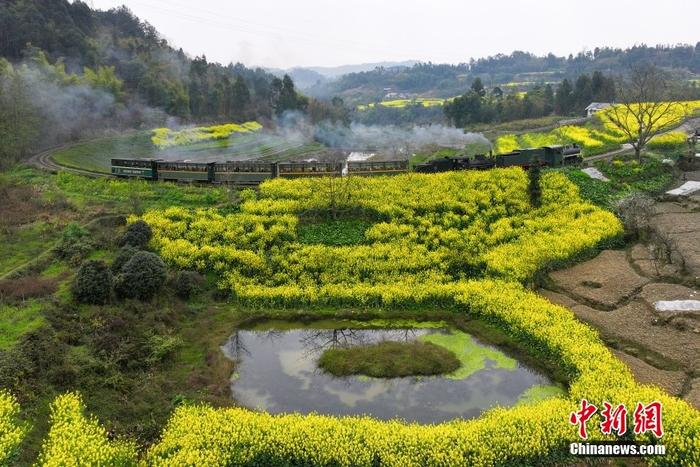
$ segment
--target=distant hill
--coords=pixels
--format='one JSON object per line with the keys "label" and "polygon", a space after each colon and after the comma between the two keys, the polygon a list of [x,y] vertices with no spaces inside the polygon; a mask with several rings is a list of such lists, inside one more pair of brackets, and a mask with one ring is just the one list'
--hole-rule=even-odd
{"label": "distant hill", "polygon": [[407,67],[377,67],[367,70],[348,73],[334,80],[317,80],[309,87],[308,82],[305,90],[308,94],[320,97],[340,96],[350,103],[364,103],[380,100],[388,94],[395,95],[434,97],[449,97],[464,93],[476,77],[480,77],[487,87],[499,86],[506,90],[519,91],[528,89],[537,84],[558,82],[565,78],[576,79],[580,74],[601,71],[607,74],[620,73],[637,63],[650,62],[668,70],[679,79],[696,79],[700,73],[700,41],[696,45],[654,46],[639,45],[626,49],[602,48],[563,57],[553,55],[539,56],[526,52],[516,51],[508,55],[500,54],[455,65],[447,64],[417,63]]}
{"label": "distant hill", "polygon": [[277,76],[281,76],[287,73],[292,78],[297,86],[302,90],[307,90],[316,88],[341,77],[347,74],[364,72],[373,70],[377,68],[409,68],[420,62],[413,60],[407,60],[409,61],[393,62],[389,61],[372,63],[355,64],[330,67],[316,66],[318,67],[296,67],[284,70],[280,69],[268,69],[269,72]]}

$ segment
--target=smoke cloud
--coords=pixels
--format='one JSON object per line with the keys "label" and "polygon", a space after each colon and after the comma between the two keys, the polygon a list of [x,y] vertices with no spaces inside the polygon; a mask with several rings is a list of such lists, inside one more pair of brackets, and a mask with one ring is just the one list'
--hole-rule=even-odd
{"label": "smoke cloud", "polygon": [[352,123],[347,126],[339,123],[323,122],[313,126],[304,115],[298,112],[287,112],[276,121],[276,134],[292,142],[319,142],[331,148],[348,150],[367,151],[375,151],[387,153],[408,155],[423,148],[439,146],[460,149],[468,145],[477,144],[488,151],[492,144],[481,133],[467,133],[460,129],[449,127],[439,124],[408,127],[369,125],[358,123]]}

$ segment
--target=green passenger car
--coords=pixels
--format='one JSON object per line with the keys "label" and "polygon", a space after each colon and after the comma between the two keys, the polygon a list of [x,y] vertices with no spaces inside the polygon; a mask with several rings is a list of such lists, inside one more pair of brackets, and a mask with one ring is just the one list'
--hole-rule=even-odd
{"label": "green passenger car", "polygon": [[159,180],[163,180],[185,182],[209,182],[213,181],[213,177],[214,163],[198,163],[179,161],[158,161],[156,165]]}
{"label": "green passenger car", "polygon": [[157,179],[156,160],[154,159],[111,159],[111,171],[112,175],[123,178],[125,177],[142,178],[154,180]]}

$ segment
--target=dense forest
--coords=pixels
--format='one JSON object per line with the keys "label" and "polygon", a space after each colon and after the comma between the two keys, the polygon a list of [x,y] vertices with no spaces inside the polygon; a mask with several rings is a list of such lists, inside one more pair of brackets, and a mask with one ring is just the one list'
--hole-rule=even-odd
{"label": "dense forest", "polygon": [[87,136],[108,128],[135,128],[164,123],[170,115],[182,121],[237,121],[270,119],[288,109],[304,109],[309,101],[297,93],[290,77],[278,78],[262,69],[250,69],[241,64],[222,65],[208,61],[205,56],[190,58],[183,51],[172,48],[151,25],[138,19],[125,7],[105,11],[91,10],[84,2],[61,0],[11,0],[0,3],[0,139],[4,142],[0,152],[0,161],[13,161],[38,147]]}

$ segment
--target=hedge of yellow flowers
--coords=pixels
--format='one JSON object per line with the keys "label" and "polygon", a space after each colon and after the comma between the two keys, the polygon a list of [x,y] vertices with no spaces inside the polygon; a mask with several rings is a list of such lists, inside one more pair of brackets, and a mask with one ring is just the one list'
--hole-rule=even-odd
{"label": "hedge of yellow flowers", "polygon": [[681,150],[686,148],[687,140],[687,136],[684,132],[676,131],[665,133],[666,134],[657,135],[649,141],[648,146],[650,149],[665,150]]}
{"label": "hedge of yellow flowers", "polygon": [[19,446],[26,433],[26,427],[20,422],[19,417],[20,408],[15,398],[6,392],[0,391],[0,465],[10,465],[17,454]]}
{"label": "hedge of yellow flowers", "polygon": [[173,146],[180,146],[187,145],[209,140],[225,139],[229,138],[232,134],[240,134],[254,132],[259,130],[263,127],[258,122],[252,121],[240,124],[230,123],[206,127],[197,127],[174,131],[168,128],[158,128],[153,130],[152,143],[157,147],[162,149]]}
{"label": "hedge of yellow flowers", "polygon": [[123,466],[136,465],[137,451],[135,444],[123,441],[110,441],[104,428],[100,426],[97,420],[84,414],[85,409],[80,396],[74,393],[69,393],[58,397],[52,404],[50,412],[50,430],[43,443],[38,463],[44,466],[71,466],[76,465]]}

